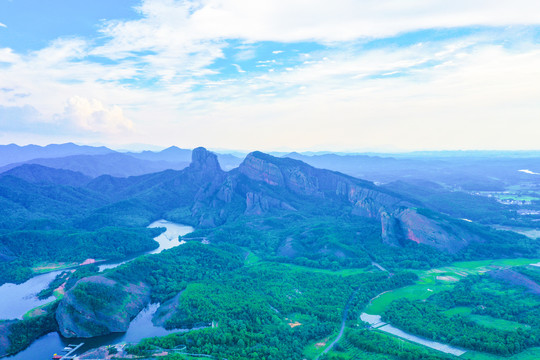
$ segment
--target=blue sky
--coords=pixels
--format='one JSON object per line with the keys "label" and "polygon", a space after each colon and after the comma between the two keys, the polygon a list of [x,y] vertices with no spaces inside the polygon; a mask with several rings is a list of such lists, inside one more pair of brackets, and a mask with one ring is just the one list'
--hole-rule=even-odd
{"label": "blue sky", "polygon": [[330,2],[321,0],[206,0],[186,1],[164,0],[94,0],[0,0],[0,143],[38,144],[71,141],[125,148],[135,144],[236,149],[374,151],[465,149],[538,149],[540,125],[540,2],[528,0],[505,1],[499,0],[409,0],[338,0]]}

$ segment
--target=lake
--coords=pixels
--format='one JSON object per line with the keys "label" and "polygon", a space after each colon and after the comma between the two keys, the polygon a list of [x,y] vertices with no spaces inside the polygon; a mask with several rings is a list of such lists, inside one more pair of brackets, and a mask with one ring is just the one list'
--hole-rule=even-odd
{"label": "lake", "polygon": [[69,344],[78,344],[84,341],[84,346],[79,349],[78,354],[97,347],[127,342],[138,342],[144,338],[158,336],[162,336],[176,332],[184,332],[189,330],[183,329],[173,330],[169,331],[153,325],[151,320],[153,316],[160,304],[150,304],[137,315],[132,321],[128,329],[125,333],[118,333],[86,339],[66,338],[57,333],[50,333],[38,339],[26,349],[13,356],[8,357],[5,359],[14,360],[47,360],[51,358],[54,353],[59,353],[63,348]]}
{"label": "lake", "polygon": [[[7,358],[15,360],[28,360],[49,359],[55,353],[59,352],[68,344],[84,342],[85,344],[80,351],[86,351],[96,347],[123,342],[137,342],[146,337],[162,336],[172,332],[187,331],[183,330],[168,331],[163,328],[154,326],[150,320],[160,304],[150,304],[133,319],[126,333],[121,333],[88,339],[67,339],[56,333],[50,333],[36,340],[30,347],[15,355]],[[37,307],[53,301],[54,297],[43,300],[37,299],[36,294],[47,287],[50,282],[63,271],[54,271],[49,273],[38,275],[21,284],[5,284],[0,287],[0,319],[21,319],[25,313]],[[155,254],[180,245],[186,242],[179,241],[178,237],[194,231],[191,226],[173,223],[165,220],[158,220],[147,226],[152,228],[163,227],[167,230],[154,239],[160,244],[157,249],[121,262],[115,262],[105,263],[99,266],[100,271],[118,266],[146,254]]]}

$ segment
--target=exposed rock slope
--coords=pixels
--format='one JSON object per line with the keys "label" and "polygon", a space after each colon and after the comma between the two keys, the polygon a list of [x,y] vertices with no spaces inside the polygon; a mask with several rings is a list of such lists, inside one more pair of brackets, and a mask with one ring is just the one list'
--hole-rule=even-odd
{"label": "exposed rock slope", "polygon": [[130,284],[122,286],[113,280],[100,276],[93,276],[82,279],[70,290],[66,294],[60,303],[56,313],[56,317],[61,334],[66,337],[80,337],[84,338],[104,335],[116,332],[124,332],[128,329],[130,322],[150,301],[150,288],[144,284]]}
{"label": "exposed rock slope", "polygon": [[261,215],[278,210],[288,210],[293,211],[302,206],[306,201],[316,202],[321,209],[330,204],[339,204],[344,207],[349,207],[351,214],[378,220],[381,224],[381,235],[385,243],[395,246],[401,246],[407,240],[428,245],[444,251],[455,253],[475,241],[480,242],[484,240],[470,233],[458,225],[444,221],[442,218],[434,219],[417,211],[420,203],[379,187],[372,183],[332,171],[314,168],[300,161],[286,158],[278,158],[259,152],[254,152],[249,154],[239,168],[229,172],[222,182],[214,181],[212,186],[207,188],[194,207],[196,213],[213,214],[213,219],[198,223],[203,226],[214,226],[225,222],[239,206],[238,201],[242,201],[243,215]]}

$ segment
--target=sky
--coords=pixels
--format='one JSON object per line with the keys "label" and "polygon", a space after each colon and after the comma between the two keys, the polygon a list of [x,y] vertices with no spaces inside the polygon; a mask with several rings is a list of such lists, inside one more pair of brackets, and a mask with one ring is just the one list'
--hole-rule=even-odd
{"label": "sky", "polygon": [[536,0],[205,0],[184,1],[166,0],[0,0],[0,144],[16,143],[20,145],[70,142],[107,145],[116,148],[166,147],[173,145],[185,148],[204,146],[215,149],[303,151],[308,150],[351,151],[476,150],[540,150],[540,2]]}

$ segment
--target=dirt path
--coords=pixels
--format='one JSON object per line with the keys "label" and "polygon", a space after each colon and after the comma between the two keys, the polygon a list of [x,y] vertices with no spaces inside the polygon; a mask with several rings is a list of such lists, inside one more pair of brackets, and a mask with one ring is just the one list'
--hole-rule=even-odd
{"label": "dirt path", "polygon": [[388,272],[388,270],[387,270],[379,264],[375,262],[372,261],[372,265],[376,267],[380,270],[384,272]]}
{"label": "dirt path", "polygon": [[369,300],[369,304],[371,304],[373,300],[374,301],[375,300],[384,294],[390,292],[394,291],[392,290],[389,290],[385,291],[377,295],[371,299]]}

